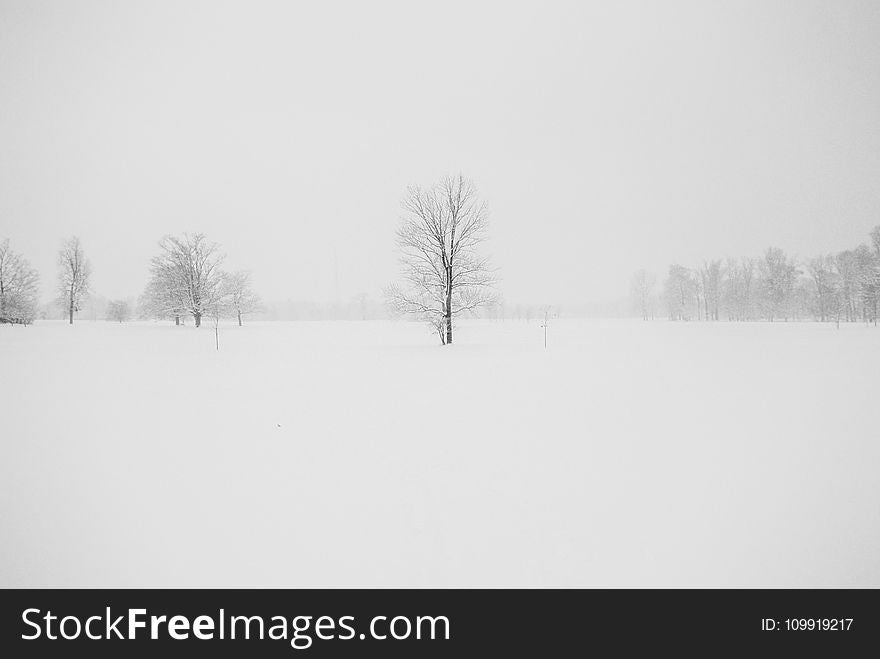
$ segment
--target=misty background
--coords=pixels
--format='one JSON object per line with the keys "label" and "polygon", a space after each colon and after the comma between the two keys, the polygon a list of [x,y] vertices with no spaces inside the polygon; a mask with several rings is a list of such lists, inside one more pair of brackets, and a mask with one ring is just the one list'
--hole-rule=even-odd
{"label": "misty background", "polygon": [[78,234],[93,265],[92,290],[109,298],[135,298],[146,286],[149,260],[164,233],[204,232],[228,252],[227,267],[250,269],[263,300],[347,301],[365,293],[375,302],[397,271],[394,237],[407,184],[429,185],[446,174],[462,172],[473,180],[492,211],[487,251],[500,269],[500,291],[508,303],[600,304],[628,297],[631,274],[641,267],[662,276],[670,262],[695,264],[705,258],[760,254],[770,244],[801,257],[861,243],[880,217],[880,4],[874,2],[426,3],[24,2],[0,3],[0,230],[40,273],[44,301],[53,298],[57,252],[65,236]]}

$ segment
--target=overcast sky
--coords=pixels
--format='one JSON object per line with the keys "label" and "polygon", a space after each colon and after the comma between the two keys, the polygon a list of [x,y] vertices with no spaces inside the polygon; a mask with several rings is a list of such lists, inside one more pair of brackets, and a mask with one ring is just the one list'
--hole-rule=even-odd
{"label": "overcast sky", "polygon": [[78,234],[94,266],[93,289],[109,297],[135,296],[144,288],[149,260],[162,234],[201,231],[224,246],[230,268],[250,268],[265,300],[330,300],[343,299],[364,291],[375,298],[396,272],[393,238],[405,186],[460,172],[473,179],[492,210],[489,250],[501,272],[501,292],[510,301],[572,303],[626,296],[632,271],[644,266],[660,275],[671,261],[694,266],[705,258],[756,254],[772,243],[801,256],[854,246],[880,221],[880,2],[494,2],[129,2],[0,2],[0,232],[40,270],[47,294],[56,277],[55,256],[63,236]]}

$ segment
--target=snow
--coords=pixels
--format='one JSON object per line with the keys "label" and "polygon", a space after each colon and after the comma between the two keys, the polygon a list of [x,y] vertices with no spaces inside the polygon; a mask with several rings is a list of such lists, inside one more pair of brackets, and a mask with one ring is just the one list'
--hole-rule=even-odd
{"label": "snow", "polygon": [[808,323],[699,323],[551,320],[545,351],[541,318],[530,321],[461,321],[454,346],[444,348],[424,325],[403,322],[267,323],[221,326],[221,351],[214,351],[213,327],[174,327],[166,323],[40,322],[31,327],[0,327],[0,521],[0,586],[278,586],[880,586],[880,431],[878,427],[877,376],[880,371],[880,328]]}

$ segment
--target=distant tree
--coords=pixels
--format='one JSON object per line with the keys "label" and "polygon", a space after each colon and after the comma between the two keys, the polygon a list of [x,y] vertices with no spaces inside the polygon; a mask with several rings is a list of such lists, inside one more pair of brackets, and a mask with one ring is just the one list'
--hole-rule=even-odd
{"label": "distant tree", "polygon": [[875,255],[878,258],[880,258],[880,224],[871,230],[870,235]]}
{"label": "distant tree", "polygon": [[880,314],[880,225],[877,225],[870,233],[874,253],[870,273],[870,285],[873,291],[872,304],[873,322],[876,327],[878,323],[878,314]]}
{"label": "distant tree", "polygon": [[642,268],[633,277],[631,284],[631,291],[636,308],[641,314],[642,320],[648,320],[651,313],[651,306],[652,294],[655,283],[655,279],[651,276]]}
{"label": "distant tree", "polygon": [[59,268],[58,291],[59,304],[67,311],[70,325],[74,323],[74,314],[80,310],[84,301],[88,295],[90,286],[91,267],[83,252],[79,237],[73,236],[64,243],[58,255]]}
{"label": "distant tree", "polygon": [[857,247],[853,252],[854,257],[858,292],[857,295],[862,319],[866,322],[873,321],[876,326],[878,308],[880,304],[880,261],[871,248],[864,244]]}
{"label": "distant tree", "polygon": [[753,284],[756,267],[754,259],[743,258],[739,260],[728,258],[725,270],[726,275],[722,282],[722,299],[730,320],[743,321],[748,320],[752,317],[753,297]]}
{"label": "distant tree", "polygon": [[836,255],[836,268],[839,276],[841,301],[843,310],[843,317],[848,322],[852,322],[858,319],[859,313],[859,298],[861,274],[860,260],[855,250],[844,250]]}
{"label": "distant tree", "polygon": [[806,264],[806,270],[812,284],[813,312],[820,321],[824,322],[836,316],[840,305],[839,278],[836,271],[836,261],[833,255],[828,254],[809,259]]}
{"label": "distant tree", "polygon": [[813,317],[813,296],[810,279],[799,274],[796,278],[794,289],[792,293],[792,300],[789,308],[791,316],[796,320]]}
{"label": "distant tree", "polygon": [[875,326],[878,326],[878,315],[880,315],[880,257],[876,257],[869,276],[869,284],[865,286],[866,298],[866,304],[869,304],[869,316]]}
{"label": "distant tree", "polygon": [[11,250],[8,238],[0,242],[0,324],[30,324],[36,316],[38,307],[38,288],[39,278],[38,274],[22,256]]}
{"label": "distant tree", "polygon": [[780,317],[789,318],[790,306],[798,274],[798,270],[782,249],[771,247],[766,250],[763,257],[758,263],[758,269],[761,287],[761,298],[767,319],[772,322],[776,318]]}
{"label": "distant tree", "polygon": [[142,304],[156,317],[174,317],[178,325],[182,314],[191,314],[197,327],[201,326],[202,317],[217,306],[219,300],[225,293],[223,277],[220,267],[224,257],[219,251],[219,245],[207,240],[203,234],[184,234],[180,237],[166,236],[159,242],[160,254],[152,259],[150,267],[151,278],[142,298]]}
{"label": "distant tree", "polygon": [[237,271],[224,275],[224,282],[225,292],[228,297],[228,302],[231,312],[237,317],[238,325],[242,327],[242,316],[259,311],[261,307],[260,297],[253,291],[250,272],[244,271]]}
{"label": "distant tree", "polygon": [[437,332],[442,344],[451,344],[453,340],[453,323],[456,316],[479,308],[492,302],[494,277],[487,258],[479,254],[479,248],[486,237],[488,222],[488,206],[479,200],[473,184],[462,177],[448,177],[430,189],[410,187],[402,203],[404,214],[397,236],[404,286],[392,285],[385,290],[387,304],[397,313],[420,315]]}
{"label": "distant tree", "polygon": [[704,312],[704,320],[719,320],[719,310],[721,301],[722,287],[722,279],[723,273],[721,260],[712,260],[714,261],[704,262],[699,271],[700,282],[703,296]]}
{"label": "distant tree", "polygon": [[[823,322],[834,319],[838,326],[841,320],[852,322],[860,319],[876,326],[880,317],[880,225],[869,232],[871,242],[831,255],[818,256],[803,263],[804,271],[779,248],[769,248],[760,259],[727,259],[723,267],[720,261],[704,261],[702,266],[692,271],[677,265],[672,266],[663,288],[671,319],[688,319],[693,311],[697,317],[717,320],[723,307],[729,320],[751,320],[763,315],[767,320],[812,318]],[[638,287],[634,279],[633,288],[635,298]]]}
{"label": "distant tree", "polygon": [[690,320],[694,302],[697,298],[697,284],[690,270],[677,264],[670,265],[668,276],[664,285],[664,296],[666,300],[671,320]]}
{"label": "distant tree", "polygon": [[869,315],[875,327],[878,325],[878,316],[880,316],[880,256],[874,258],[874,260],[869,276],[868,283],[865,287],[866,302],[869,306]]}
{"label": "distant tree", "polygon": [[129,320],[131,316],[131,308],[128,302],[124,300],[112,300],[107,303],[106,315],[107,319],[121,323]]}
{"label": "distant tree", "polygon": [[487,305],[487,315],[490,319],[497,320],[504,320],[504,307],[503,300],[499,297],[494,300],[494,301]]}
{"label": "distant tree", "polygon": [[704,283],[699,268],[690,271],[690,277],[694,284],[693,288],[694,296],[694,310],[698,320],[703,320],[703,307],[704,309],[706,298],[706,291],[703,285]]}

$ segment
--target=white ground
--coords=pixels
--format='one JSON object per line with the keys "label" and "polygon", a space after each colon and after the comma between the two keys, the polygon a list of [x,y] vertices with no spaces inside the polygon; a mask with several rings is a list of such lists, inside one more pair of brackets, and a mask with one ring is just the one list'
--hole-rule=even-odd
{"label": "white ground", "polygon": [[545,352],[539,322],[462,322],[454,346],[443,349],[423,326],[406,322],[268,323],[222,328],[220,353],[214,350],[212,329],[82,321],[72,328],[58,321],[0,330],[0,586],[667,586],[880,585],[880,329],[811,324],[697,324],[554,321]]}

